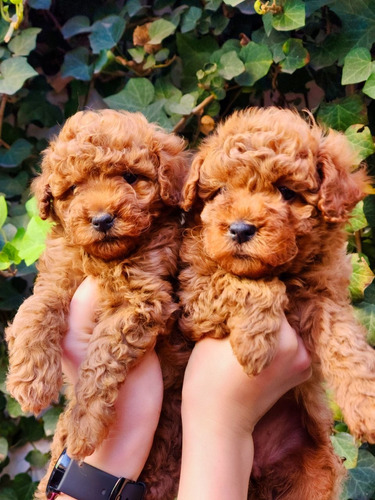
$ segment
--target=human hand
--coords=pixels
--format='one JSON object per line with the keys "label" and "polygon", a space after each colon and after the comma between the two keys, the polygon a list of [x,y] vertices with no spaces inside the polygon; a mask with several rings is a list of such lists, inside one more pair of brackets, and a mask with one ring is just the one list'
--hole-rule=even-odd
{"label": "human hand", "polygon": [[183,453],[181,479],[178,500],[232,499],[230,500],[243,500],[247,498],[247,491],[253,456],[252,432],[257,422],[285,392],[309,378],[311,374],[310,358],[300,338],[284,318],[281,325],[277,353],[270,365],[255,377],[248,377],[245,373],[234,355],[228,339],[218,340],[207,338],[202,340],[195,346],[187,367],[184,380],[182,413],[183,423]]}
{"label": "human hand", "polygon": [[[160,365],[156,353],[153,351],[146,354],[138,365],[131,370],[120,390],[116,405],[117,420],[109,432],[108,436],[99,448],[91,456],[86,458],[85,462],[111,474],[136,480],[144,466],[150,451],[154,435],[159,419],[163,395],[163,383]],[[77,290],[71,302],[68,331],[63,341],[63,371],[68,381],[74,385],[78,380],[79,366],[85,358],[91,333],[95,325],[95,313],[98,302],[98,293],[96,284],[94,279],[88,277]],[[65,500],[72,498],[62,494],[58,499]]]}

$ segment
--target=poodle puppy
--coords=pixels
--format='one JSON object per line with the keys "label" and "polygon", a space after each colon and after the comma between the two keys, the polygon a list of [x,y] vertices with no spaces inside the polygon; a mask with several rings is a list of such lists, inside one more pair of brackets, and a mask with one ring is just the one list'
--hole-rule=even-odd
{"label": "poodle puppy", "polygon": [[188,168],[188,157],[183,140],[152,125],[139,113],[119,112],[107,109],[99,112],[89,111],[80,112],[68,119],[58,136],[44,152],[41,175],[33,181],[32,189],[39,203],[41,217],[55,222],[39,262],[39,272],[32,296],[22,304],[12,324],[6,331],[10,362],[7,386],[10,392],[20,403],[23,410],[37,414],[57,399],[63,382],[61,364],[62,349],[61,340],[67,329],[67,319],[71,298],[79,284],[88,276],[95,277],[100,289],[100,308],[96,312],[96,322],[76,386],[68,391],[68,407],[60,419],[52,447],[52,465],[65,446],[70,457],[80,460],[91,454],[106,436],[115,417],[114,406],[120,386],[130,370],[146,352],[156,347],[160,355],[165,382],[166,396],[160,425],[143,479],[149,486],[147,499],[173,499],[178,481],[180,429],[179,416],[180,389],[187,353],[184,342],[171,332],[177,307],[173,297],[173,278],[176,272],[181,232],[179,205],[182,185]]}
{"label": "poodle puppy", "polygon": [[235,354],[247,374],[252,377],[266,367],[274,356],[281,319],[285,311],[289,321],[302,337],[311,354],[313,362],[313,377],[285,395],[256,426],[254,433],[255,456],[249,492],[250,499],[328,500],[337,499],[344,470],[330,443],[332,416],[325,399],[323,379],[333,391],[352,433],[359,439],[375,442],[375,352],[366,342],[366,332],[354,319],[348,296],[348,285],[351,269],[346,253],[345,223],[357,202],[363,198],[367,179],[364,170],[352,171],[355,160],[344,136],[334,131],[324,131],[311,120],[310,125],[293,111],[272,107],[264,109],[250,109],[234,113],[203,143],[194,161],[184,189],[183,209],[191,210],[190,221],[181,249],[180,299],[184,310],[179,324],[186,335],[196,341],[206,336],[220,339],[228,335]]}

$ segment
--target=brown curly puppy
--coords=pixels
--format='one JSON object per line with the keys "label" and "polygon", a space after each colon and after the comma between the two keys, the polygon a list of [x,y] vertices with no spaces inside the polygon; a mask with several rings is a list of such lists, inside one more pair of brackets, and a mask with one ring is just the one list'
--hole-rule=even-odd
{"label": "brown curly puppy", "polygon": [[[79,112],[68,120],[58,136],[44,153],[41,175],[33,181],[32,188],[39,202],[42,219],[50,218],[55,223],[47,242],[46,250],[39,262],[39,271],[33,295],[24,302],[6,333],[9,349],[10,364],[7,385],[10,392],[20,403],[23,410],[37,414],[58,398],[62,383],[61,340],[67,329],[67,319],[71,297],[86,275],[95,277],[100,287],[100,310],[96,311],[97,323],[89,343],[87,358],[80,368],[79,382],[69,393],[69,405],[60,420],[52,448],[52,464],[66,446],[69,455],[79,460],[90,455],[106,436],[115,416],[114,407],[119,388],[130,370],[146,352],[154,348],[159,337],[170,333],[177,306],[173,299],[172,278],[175,274],[180,238],[180,214],[178,208],[183,180],[186,176],[188,161],[183,140],[152,125],[140,114],[104,110]],[[180,435],[179,408],[180,389],[187,350],[177,338],[158,342],[167,393],[160,426],[153,450],[143,478],[149,485],[148,499],[173,499],[178,481],[178,460]]]}
{"label": "brown curly puppy", "polygon": [[184,209],[193,208],[190,227],[180,250],[185,269],[180,274],[181,299],[184,311],[180,324],[186,335],[195,340],[207,336],[222,338],[228,335],[238,360],[250,376],[255,375],[270,363],[275,351],[282,314],[286,312],[290,322],[301,335],[313,358],[313,377],[286,395],[258,424],[254,432],[255,456],[249,495],[251,499],[327,500],[337,498],[344,470],[330,443],[332,416],[325,401],[322,380],[326,380],[343,412],[347,423],[355,437],[375,442],[375,353],[365,341],[366,332],[354,319],[347,291],[351,267],[345,253],[346,243],[344,225],[356,203],[363,198],[367,179],[362,170],[351,173],[354,158],[344,136],[333,131],[325,132],[314,123],[308,124],[293,111],[274,108],[247,110],[233,114],[212,136],[206,139],[194,161],[185,189]]}

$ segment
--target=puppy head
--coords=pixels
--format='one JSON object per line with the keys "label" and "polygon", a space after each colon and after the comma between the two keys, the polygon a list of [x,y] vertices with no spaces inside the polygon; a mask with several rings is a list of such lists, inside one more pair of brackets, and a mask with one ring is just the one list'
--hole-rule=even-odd
{"label": "puppy head", "polygon": [[57,138],[53,141],[44,153],[40,176],[33,181],[32,189],[39,203],[40,215],[44,219],[49,217],[63,227],[65,236],[70,244],[82,246],[88,253],[107,260],[124,256],[137,245],[137,239],[149,229],[155,219],[167,210],[166,206],[176,206],[180,203],[181,190],[187,167],[187,157],[184,151],[184,141],[173,134],[168,134],[149,122],[139,113],[132,113],[109,110],[91,111],[80,112],[68,119]]}
{"label": "puppy head", "polygon": [[313,123],[309,124],[293,111],[274,108],[258,109],[254,108],[234,114],[216,130],[214,134],[206,139],[193,163],[184,191],[183,209],[188,210],[195,206],[200,213],[202,226],[202,240],[205,253],[226,270],[235,274],[255,278],[277,274],[296,265],[296,261],[308,258],[320,247],[324,231],[328,231],[328,227],[345,222],[357,202],[364,197],[365,175],[362,171],[350,174],[355,159],[343,135],[332,131],[327,134]]}

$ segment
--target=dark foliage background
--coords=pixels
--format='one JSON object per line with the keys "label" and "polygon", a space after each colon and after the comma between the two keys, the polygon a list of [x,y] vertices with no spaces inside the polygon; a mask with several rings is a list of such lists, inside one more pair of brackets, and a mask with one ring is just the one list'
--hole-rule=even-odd
{"label": "dark foliage background", "polygon": [[[310,109],[319,121],[346,134],[358,153],[359,161],[366,160],[370,173],[375,174],[375,148],[373,138],[375,130],[375,68],[373,43],[375,39],[375,4],[373,0],[277,0],[273,2],[230,0],[157,0],[151,3],[144,0],[94,0],[79,2],[75,0],[28,0],[23,7],[22,0],[0,0],[2,11],[0,27],[0,314],[2,329],[31,290],[36,271],[34,263],[42,251],[48,224],[39,219],[34,200],[29,199],[28,183],[38,170],[40,153],[65,119],[80,109],[109,107],[141,112],[167,129],[182,133],[193,147],[215,127],[216,122],[236,108],[269,105]],[[30,500],[48,458],[48,444],[60,411],[60,405],[53,406],[38,418],[22,414],[18,404],[7,394],[4,383],[7,363],[6,347],[0,336],[0,500]],[[374,231],[375,225],[375,191],[356,207],[348,230],[350,237],[349,249],[353,264],[353,276],[350,290],[356,312],[369,330],[369,343],[375,344],[375,286],[373,282],[375,265]],[[332,440],[348,469],[348,479],[342,499],[375,499],[375,448],[365,443],[357,443],[348,431],[333,401],[335,424]]]}

